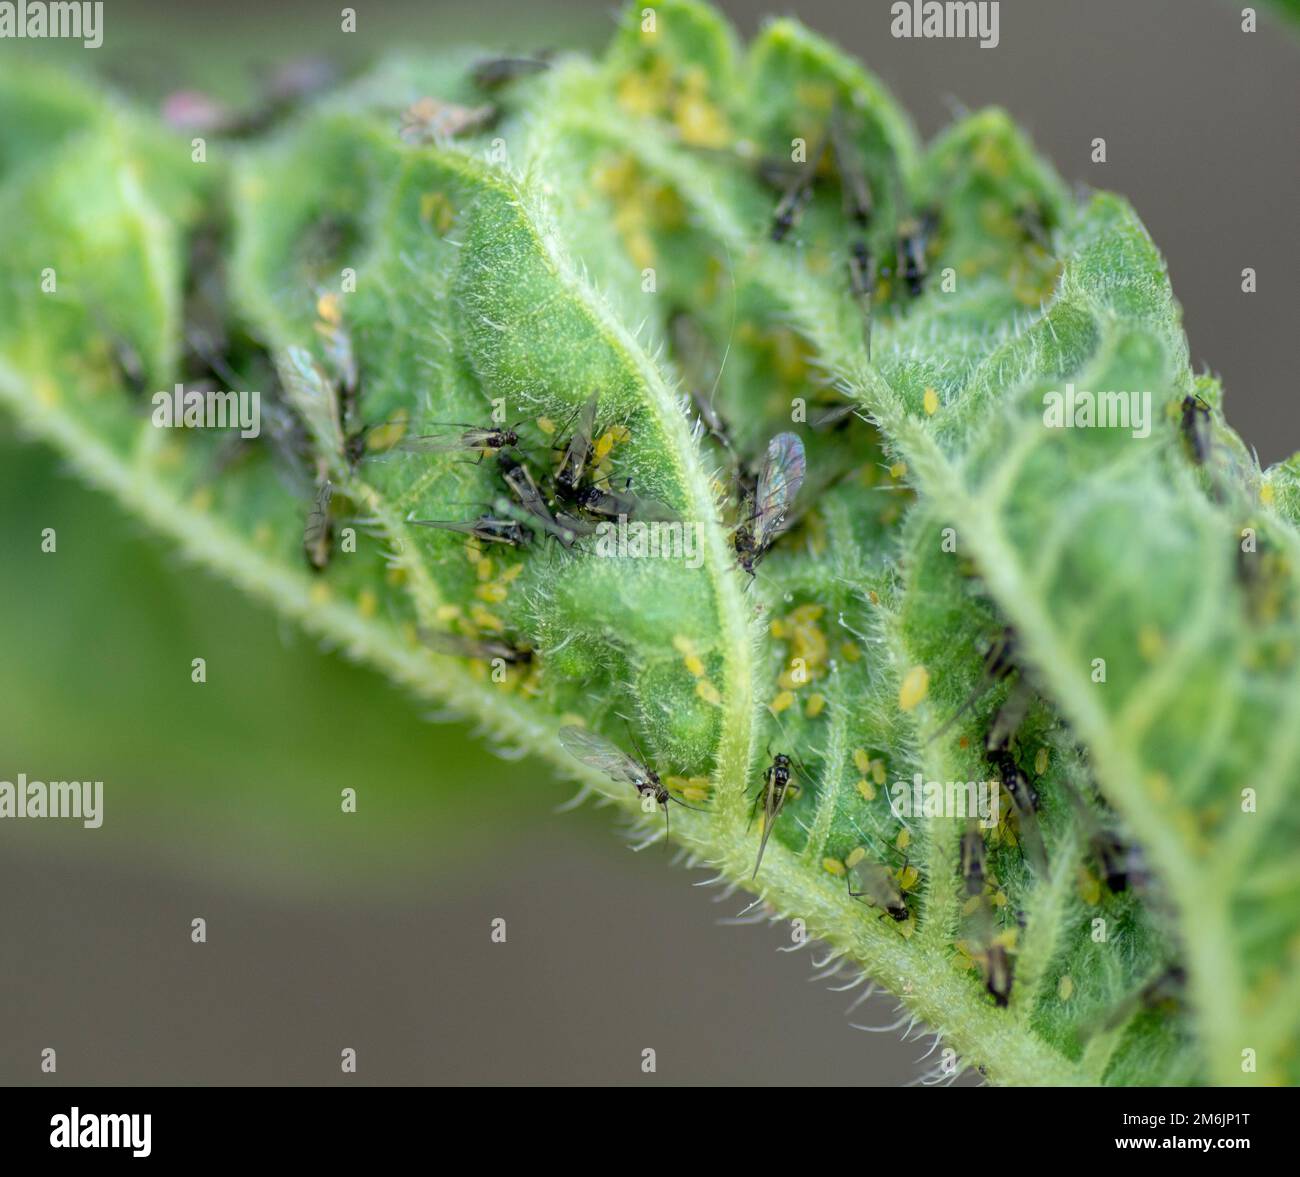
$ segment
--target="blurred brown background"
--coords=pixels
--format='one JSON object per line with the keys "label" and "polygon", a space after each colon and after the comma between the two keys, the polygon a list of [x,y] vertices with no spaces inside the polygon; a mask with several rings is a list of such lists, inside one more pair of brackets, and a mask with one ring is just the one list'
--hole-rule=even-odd
{"label": "blurred brown background", "polygon": [[[63,823],[0,823],[0,1083],[583,1083],[894,1084],[915,1078],[924,1045],[848,1029],[851,997],[811,983],[810,953],[779,954],[780,930],[717,926],[746,902],[691,886],[708,876],[669,868],[660,849],[630,854],[609,811],[551,812],[569,793],[536,763],[500,761],[458,728],[426,723],[419,706],[364,669],[349,666],[202,574],[183,567],[114,507],[71,482],[48,452],[19,444],[0,423],[0,777],[104,778],[106,825],[94,832]],[[1223,374],[1229,418],[1266,463],[1300,448],[1300,405],[1292,392],[1295,355],[1298,44],[1265,13],[1257,35],[1239,32],[1240,7],[1215,0],[1002,0],[1000,47],[889,38],[889,4],[799,0],[785,8],[860,56],[897,94],[929,137],[950,118],[950,103],[1005,105],[1068,179],[1128,194],[1168,258],[1197,362]],[[327,49],[337,41],[338,4],[214,4],[193,11],[160,2],[107,5],[113,68],[149,93],[177,84],[175,61],[212,42],[251,72],[277,52]],[[363,4],[355,53],[392,43],[602,44],[613,22],[606,4]],[[769,5],[737,0],[726,6],[750,35]],[[851,1019],[880,1025],[894,1019],[889,1003],[869,1001]],[[356,817],[338,814],[339,789],[352,783],[362,794]],[[59,529],[58,557],[37,552],[43,526]],[[356,1047],[360,1074],[342,1079],[338,1051]],[[190,685],[189,659],[208,656],[209,683]],[[39,1051],[58,1049],[58,1076],[39,1075]],[[1259,294],[1240,293],[1240,269],[1259,268]],[[1089,142],[1106,137],[1110,163],[1089,164]],[[207,919],[208,944],[190,943],[190,919]],[[658,1075],[641,1075],[640,1051],[657,1050]],[[493,918],[507,919],[508,943],[489,943]]]}

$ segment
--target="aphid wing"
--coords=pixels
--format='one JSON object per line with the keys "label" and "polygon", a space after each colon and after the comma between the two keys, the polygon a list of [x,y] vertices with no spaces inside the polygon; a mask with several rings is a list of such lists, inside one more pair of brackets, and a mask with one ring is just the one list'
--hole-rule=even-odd
{"label": "aphid wing", "polygon": [[342,429],[337,388],[307,351],[299,347],[291,346],[276,356],[277,368],[288,401],[301,418],[320,453],[336,468],[342,463],[345,451],[345,440]]}
{"label": "aphid wing", "polygon": [[758,481],[753,512],[755,544],[760,550],[770,544],[782,530],[785,517],[803,482],[806,470],[806,459],[803,443],[796,434],[787,432],[776,435],[769,443]]}
{"label": "aphid wing", "polygon": [[622,780],[637,785],[645,781],[646,769],[608,740],[596,733],[573,725],[564,725],[559,732],[559,739],[562,746],[575,759],[615,780]]}
{"label": "aphid wing", "polygon": [[575,486],[584,472],[590,452],[598,399],[598,394],[592,394],[581,408],[573,433],[566,448],[560,470],[569,477]]}

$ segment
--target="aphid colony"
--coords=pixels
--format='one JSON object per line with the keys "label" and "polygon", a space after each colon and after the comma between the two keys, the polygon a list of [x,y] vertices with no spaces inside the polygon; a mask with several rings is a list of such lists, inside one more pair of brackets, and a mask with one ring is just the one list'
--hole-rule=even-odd
{"label": "aphid colony", "polygon": [[[868,239],[875,212],[875,202],[853,130],[842,106],[837,103],[830,114],[826,128],[803,164],[766,163],[757,170],[760,176],[780,189],[780,195],[772,216],[769,238],[776,243],[784,241],[797,226],[805,210],[811,203],[825,156],[830,155],[840,191],[844,217],[851,228],[847,248],[848,290],[861,310],[868,360],[871,354],[872,305],[880,269]],[[914,298],[922,295],[928,271],[927,253],[929,241],[937,224],[937,216],[931,212],[922,217],[907,213],[898,218],[892,266],[883,267],[883,274],[896,277]]]}

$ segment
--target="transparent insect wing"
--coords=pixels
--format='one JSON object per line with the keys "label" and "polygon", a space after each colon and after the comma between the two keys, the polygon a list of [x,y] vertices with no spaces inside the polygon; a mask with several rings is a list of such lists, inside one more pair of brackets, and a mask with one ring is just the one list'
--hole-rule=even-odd
{"label": "transparent insect wing", "polygon": [[329,534],[329,511],[333,490],[332,483],[327,480],[320,486],[308,515],[303,537],[303,548],[310,564],[318,570],[325,567],[329,558],[328,544]]}
{"label": "transparent insect wing", "polygon": [[775,772],[771,772],[764,782],[762,794],[764,810],[764,823],[754,871],[752,877],[756,877],[762,861],[768,841],[790,791],[789,782],[783,787],[778,787]]}
{"label": "transparent insect wing", "polygon": [[570,488],[576,488],[585,470],[591,449],[595,418],[598,401],[598,394],[593,394],[582,406],[572,435],[565,451],[558,477],[562,484]]}
{"label": "transparent insect wing", "polygon": [[753,511],[753,531],[755,546],[760,550],[764,549],[780,534],[788,511],[798,493],[806,472],[806,461],[803,443],[797,435],[786,432],[777,435],[769,443],[758,481]]}
{"label": "transparent insect wing", "polygon": [[464,658],[488,660],[499,658],[510,664],[522,663],[531,660],[532,650],[518,648],[506,642],[492,639],[478,640],[464,635],[438,631],[420,630],[420,636],[422,641],[431,648],[441,653]]}
{"label": "transparent insect wing", "polygon": [[650,773],[646,768],[607,739],[589,730],[572,725],[564,725],[559,732],[560,743],[571,756],[588,767],[596,770],[614,780],[630,783],[639,789],[650,781]]}
{"label": "transparent insect wing", "polygon": [[345,438],[342,429],[337,388],[307,351],[292,345],[277,358],[277,367],[287,400],[302,419],[311,437],[321,452],[331,463],[336,464],[345,454]]}

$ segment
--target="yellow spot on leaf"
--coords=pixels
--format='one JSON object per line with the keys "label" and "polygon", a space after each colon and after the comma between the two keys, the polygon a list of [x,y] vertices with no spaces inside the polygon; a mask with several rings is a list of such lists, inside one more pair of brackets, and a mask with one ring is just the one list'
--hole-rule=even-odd
{"label": "yellow spot on leaf", "polygon": [[1049,765],[1050,757],[1050,752],[1048,746],[1042,746],[1037,751],[1035,755],[1034,765],[1035,773],[1040,776],[1046,772]]}
{"label": "yellow spot on leaf", "polygon": [[378,601],[374,591],[368,588],[363,588],[358,595],[357,607],[361,616],[365,618],[373,617],[377,610]]}
{"label": "yellow spot on leaf", "polygon": [[929,681],[929,673],[925,666],[914,666],[908,671],[901,684],[899,696],[899,706],[902,711],[909,712],[925,699],[928,693]]}
{"label": "yellow spot on leaf", "polygon": [[874,800],[877,795],[876,790],[870,781],[864,778],[857,781],[855,786],[857,790],[864,799],[869,802]]}
{"label": "yellow spot on leaf", "polygon": [[696,694],[707,703],[716,706],[720,705],[722,701],[721,695],[716,686],[706,679],[701,679],[696,686]]}
{"label": "yellow spot on leaf", "polygon": [[923,405],[926,415],[933,415],[937,412],[940,403],[938,395],[935,389],[931,387],[927,387],[924,392]]}
{"label": "yellow spot on leaf", "polygon": [[1063,975],[1058,982],[1058,996],[1061,1001],[1068,1002],[1074,994],[1074,984],[1072,978],[1068,975]]}
{"label": "yellow spot on leaf", "polygon": [[821,714],[824,709],[826,704],[826,700],[825,696],[819,693],[813,693],[808,700],[805,709],[805,714],[807,718],[815,718]]}
{"label": "yellow spot on leaf", "polygon": [[775,697],[770,705],[770,710],[774,713],[779,713],[788,709],[795,701],[796,697],[792,691],[784,690]]}
{"label": "yellow spot on leaf", "polygon": [[827,857],[822,860],[823,869],[828,873],[837,877],[842,877],[846,874],[844,863],[837,859]]}

